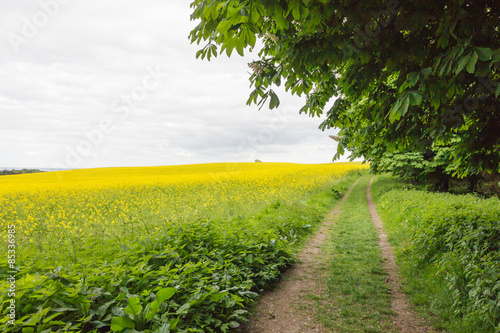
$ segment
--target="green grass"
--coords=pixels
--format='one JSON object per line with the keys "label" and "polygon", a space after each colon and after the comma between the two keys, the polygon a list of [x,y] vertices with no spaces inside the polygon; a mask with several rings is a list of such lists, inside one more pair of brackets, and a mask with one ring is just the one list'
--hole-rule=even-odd
{"label": "green grass", "polygon": [[366,198],[366,189],[371,176],[365,175],[358,183],[341,207],[341,212],[332,228],[330,236],[325,247],[326,255],[329,262],[327,272],[327,292],[318,303],[320,320],[324,326],[336,332],[397,332],[391,323],[393,314],[390,303],[390,291],[385,282],[385,273],[382,267],[382,258],[378,243],[377,232],[371,220]]}
{"label": "green grass", "polygon": [[500,332],[500,254],[498,250],[500,235],[500,202],[497,198],[483,199],[470,195],[455,195],[447,193],[433,193],[418,190],[387,175],[377,177],[373,184],[372,193],[378,211],[382,219],[402,275],[405,289],[419,313],[431,321],[435,327],[459,333],[485,332]]}
{"label": "green grass", "polygon": [[[319,209],[322,217],[325,217],[342,198],[351,186],[363,175],[367,174],[369,171],[356,171],[345,177],[338,179],[330,186],[329,186],[322,191],[312,196],[307,200],[307,204],[312,207]],[[297,242],[293,248],[293,252],[296,254],[302,251],[309,237],[315,234],[322,224],[318,223],[311,226],[310,232],[308,237],[302,238]]]}

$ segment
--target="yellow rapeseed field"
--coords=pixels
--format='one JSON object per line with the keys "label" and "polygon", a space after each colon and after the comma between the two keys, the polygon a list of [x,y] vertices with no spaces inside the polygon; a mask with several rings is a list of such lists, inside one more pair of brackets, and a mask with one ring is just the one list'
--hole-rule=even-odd
{"label": "yellow rapeseed field", "polygon": [[41,257],[50,252],[53,259],[59,261],[69,254],[63,248],[75,251],[83,241],[91,238],[101,242],[121,244],[131,235],[153,235],[173,221],[203,218],[223,219],[252,213],[273,202],[285,202],[317,190],[333,180],[353,170],[368,167],[359,163],[302,164],[282,163],[219,163],[176,166],[85,169],[45,173],[7,176],[0,177],[0,224],[3,240],[7,238],[7,225],[16,225],[19,260],[24,260],[35,252]]}
{"label": "yellow rapeseed field", "polygon": [[52,331],[79,332],[113,331],[124,332],[133,329],[137,332],[179,331],[218,332],[236,326],[246,315],[245,307],[253,302],[256,292],[273,281],[292,260],[292,245],[304,238],[321,219],[328,205],[336,200],[331,191],[341,177],[353,171],[369,167],[358,163],[336,163],[312,165],[284,163],[221,163],[179,166],[87,169],[0,177],[0,234],[9,252],[0,258],[0,275],[7,277],[0,281],[0,330],[16,332]]}

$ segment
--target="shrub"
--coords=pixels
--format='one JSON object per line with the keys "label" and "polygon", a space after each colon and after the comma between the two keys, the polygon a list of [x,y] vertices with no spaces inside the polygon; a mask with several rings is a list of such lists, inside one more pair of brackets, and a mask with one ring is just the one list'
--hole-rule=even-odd
{"label": "shrub", "polygon": [[[415,271],[426,271],[429,266],[435,267],[437,273],[442,279],[436,279],[435,282],[443,281],[442,289],[449,289],[451,313],[465,330],[481,332],[498,331],[500,326],[500,202],[498,198],[483,199],[470,195],[457,195],[442,193],[432,193],[411,189],[395,189],[385,188],[384,194],[379,193],[379,209],[383,211],[391,235],[398,240],[401,260],[409,262]],[[380,192],[385,186],[380,184]]]}

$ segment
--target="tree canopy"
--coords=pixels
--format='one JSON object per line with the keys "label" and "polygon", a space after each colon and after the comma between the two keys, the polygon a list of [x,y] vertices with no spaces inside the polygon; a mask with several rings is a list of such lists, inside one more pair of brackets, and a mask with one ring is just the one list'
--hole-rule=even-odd
{"label": "tree canopy", "polygon": [[[300,111],[315,117],[326,112],[326,120],[319,126],[323,130],[336,127],[340,129],[336,158],[349,149],[352,157],[362,157],[371,162],[375,170],[386,165],[387,158],[400,154],[415,154],[424,160],[439,160],[440,173],[461,177],[499,171],[500,167],[500,30],[500,2],[494,0],[219,0],[194,0],[192,18],[200,22],[190,33],[191,41],[202,45],[196,56],[209,59],[224,52],[230,57],[234,50],[241,55],[255,47],[258,39],[262,41],[257,60],[250,64],[253,72],[249,78],[253,88],[248,101],[262,106],[268,102],[271,109],[279,106],[279,98],[273,90],[274,86],[283,86],[293,94],[306,96],[306,102]],[[327,106],[332,98],[336,98],[331,108]]]}

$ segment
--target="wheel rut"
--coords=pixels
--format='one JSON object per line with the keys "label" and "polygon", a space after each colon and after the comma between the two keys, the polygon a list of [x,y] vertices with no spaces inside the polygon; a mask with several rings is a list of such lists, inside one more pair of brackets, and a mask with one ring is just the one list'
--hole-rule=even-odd
{"label": "wheel rut", "polygon": [[387,239],[387,233],[384,231],[382,222],[376,210],[376,208],[371,196],[371,185],[375,177],[373,177],[370,182],[366,190],[368,205],[371,217],[374,224],[377,229],[379,236],[379,244],[384,262],[383,267],[387,274],[387,278],[386,282],[391,290],[391,305],[392,309],[396,314],[394,320],[394,325],[403,333],[422,333],[435,332],[432,328],[428,326],[420,320],[415,315],[410,309],[410,304],[406,296],[401,290],[400,278],[397,265],[395,259],[392,248]]}

